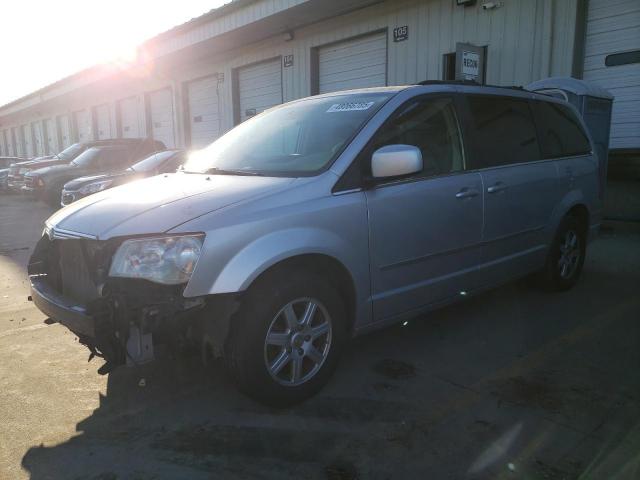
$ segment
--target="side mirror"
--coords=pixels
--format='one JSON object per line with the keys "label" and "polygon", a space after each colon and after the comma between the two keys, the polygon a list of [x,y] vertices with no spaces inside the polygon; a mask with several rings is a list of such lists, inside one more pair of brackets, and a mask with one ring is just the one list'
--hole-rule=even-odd
{"label": "side mirror", "polygon": [[372,176],[375,178],[393,177],[407,175],[421,171],[423,167],[423,163],[421,151],[416,146],[397,144],[399,145],[390,145],[382,147],[373,153],[371,161],[371,166]]}

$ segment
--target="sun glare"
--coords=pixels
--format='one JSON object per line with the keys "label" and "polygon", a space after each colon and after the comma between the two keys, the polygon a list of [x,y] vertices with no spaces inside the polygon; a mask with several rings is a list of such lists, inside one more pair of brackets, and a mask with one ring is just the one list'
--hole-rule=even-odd
{"label": "sun glare", "polygon": [[[113,0],[103,7],[91,2],[76,0],[61,0],[53,2],[38,0],[23,0],[19,2],[5,2],[3,16],[3,26],[0,30],[0,44],[8,47],[3,49],[3,64],[18,66],[21,74],[4,76],[0,93],[0,106],[72,74],[98,64],[113,64],[124,67],[139,62],[143,53],[139,52],[139,45],[158,34],[224,4],[229,0],[191,0],[187,2],[165,2]],[[8,45],[20,45],[20,48],[9,48]]]}

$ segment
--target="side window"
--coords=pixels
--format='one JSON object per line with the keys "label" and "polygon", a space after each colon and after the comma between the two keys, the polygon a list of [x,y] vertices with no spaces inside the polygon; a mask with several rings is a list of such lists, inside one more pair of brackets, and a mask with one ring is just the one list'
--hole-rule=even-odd
{"label": "side window", "polygon": [[542,159],[535,126],[530,108],[527,100],[509,97],[493,96],[478,96],[472,95],[467,97],[471,120],[471,128],[475,138],[473,150],[473,168],[484,168],[533,161]]}
{"label": "side window", "polygon": [[99,164],[100,168],[107,169],[112,169],[121,166],[126,165],[128,158],[129,158],[127,150],[123,149],[105,149],[100,152],[100,157]]}
{"label": "side window", "polygon": [[543,152],[545,158],[553,158],[584,154],[590,153],[591,149],[590,143],[586,134],[571,109],[566,106],[550,102],[538,101],[533,102],[536,121],[541,135],[540,139]]}
{"label": "side window", "polygon": [[186,160],[186,154],[177,154],[172,157],[168,160],[162,165],[160,170],[167,173],[176,171]]}
{"label": "side window", "polygon": [[461,138],[452,98],[435,98],[433,99],[420,99],[404,105],[396,112],[389,122],[382,127],[376,134],[373,141],[373,148],[369,149],[370,153],[384,146],[396,144],[402,144],[415,146],[421,150],[423,161],[423,171],[414,176],[421,177],[441,175],[463,170],[464,164]]}

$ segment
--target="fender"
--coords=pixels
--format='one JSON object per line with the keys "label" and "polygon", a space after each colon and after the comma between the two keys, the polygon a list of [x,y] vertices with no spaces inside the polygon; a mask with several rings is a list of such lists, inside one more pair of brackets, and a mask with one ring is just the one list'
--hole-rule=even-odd
{"label": "fender", "polygon": [[566,193],[560,202],[555,207],[551,215],[546,234],[548,242],[546,243],[550,244],[558,228],[560,223],[567,213],[572,208],[577,205],[582,205],[586,207],[589,215],[589,227],[591,224],[592,214],[590,206],[581,190],[574,189]]}
{"label": "fender", "polygon": [[[321,254],[329,256],[341,263],[352,273],[358,271],[357,259],[364,254],[365,260],[367,252],[355,252],[353,246],[348,243],[333,232],[318,228],[303,227],[305,228],[293,228],[276,231],[256,239],[237,252],[224,266],[213,282],[208,291],[209,294],[237,292],[246,290],[258,276],[272,266],[288,258],[306,254]],[[354,278],[356,287],[359,282]]]}

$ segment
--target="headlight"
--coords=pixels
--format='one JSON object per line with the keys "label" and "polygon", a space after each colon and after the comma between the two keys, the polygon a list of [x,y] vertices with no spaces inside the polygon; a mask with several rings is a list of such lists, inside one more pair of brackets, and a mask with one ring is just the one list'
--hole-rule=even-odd
{"label": "headlight", "polygon": [[84,195],[92,194],[103,190],[109,187],[113,182],[113,180],[104,180],[102,181],[95,182],[84,186],[79,189],[79,192]]}
{"label": "headlight", "polygon": [[29,172],[29,169],[27,168],[19,168],[18,173],[19,175],[23,175]]}
{"label": "headlight", "polygon": [[118,249],[113,259],[109,274],[113,277],[140,278],[159,283],[172,285],[186,283],[189,279],[195,267],[201,252],[204,235],[188,235],[157,238],[148,238],[125,240]]}

